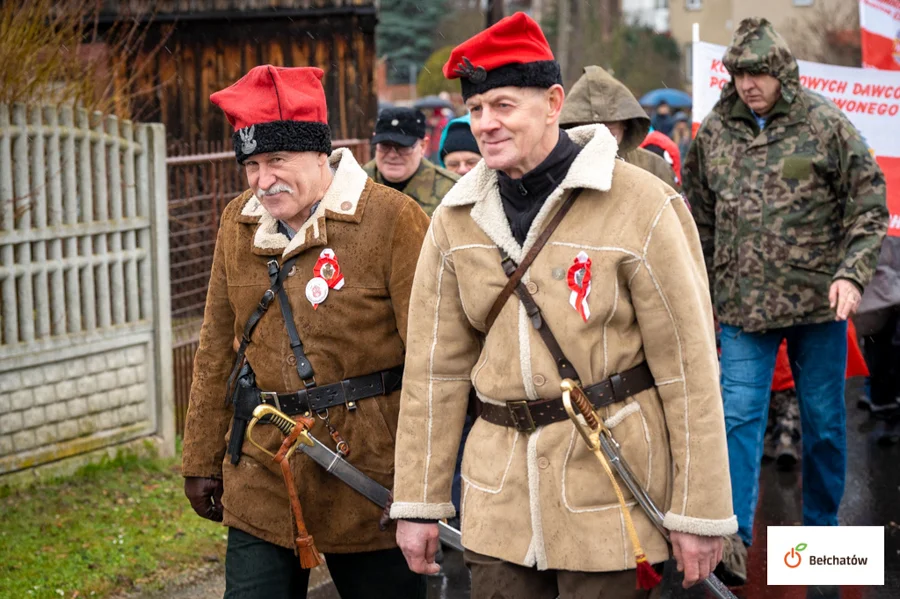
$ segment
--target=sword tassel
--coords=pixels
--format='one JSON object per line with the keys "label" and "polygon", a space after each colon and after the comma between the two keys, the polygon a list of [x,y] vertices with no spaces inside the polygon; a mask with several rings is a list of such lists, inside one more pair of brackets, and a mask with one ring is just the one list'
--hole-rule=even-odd
{"label": "sword tassel", "polygon": [[579,387],[573,386],[570,392],[571,399],[592,431],[590,444],[590,448],[600,462],[612,485],[617,497],[623,516],[627,532],[633,547],[637,571],[637,589],[649,590],[661,583],[661,576],[656,572],[648,561],[642,547],[623,493],[607,460],[600,447],[599,438],[601,424],[588,400]]}

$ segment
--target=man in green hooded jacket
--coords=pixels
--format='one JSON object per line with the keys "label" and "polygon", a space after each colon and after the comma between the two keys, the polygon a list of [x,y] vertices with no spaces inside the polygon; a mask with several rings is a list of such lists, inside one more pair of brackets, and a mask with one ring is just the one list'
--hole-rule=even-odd
{"label": "man in green hooded jacket", "polygon": [[599,66],[586,66],[582,76],[569,91],[560,118],[560,126],[565,129],[592,124],[605,124],[619,144],[619,156],[625,161],[649,172],[676,189],[676,183],[672,166],[661,157],[640,147],[650,129],[650,119],[630,90]]}
{"label": "man in green hooded jacket", "polygon": [[857,310],[863,290],[873,275],[887,223],[884,177],[857,129],[831,101],[800,86],[798,65],[785,42],[766,19],[750,18],[741,22],[722,62],[733,78],[692,142],[683,166],[683,184],[698,227],[721,332],[721,374],[734,510],[739,523],[738,535],[726,541],[721,573],[726,581],[737,584],[746,581],[746,548],[752,541],[753,518],[759,490],[760,457],[776,355],[781,341],[786,338],[799,401],[803,435],[802,472],[803,525],[835,526],[844,489],[846,464],[844,381],[847,350],[847,318]]}

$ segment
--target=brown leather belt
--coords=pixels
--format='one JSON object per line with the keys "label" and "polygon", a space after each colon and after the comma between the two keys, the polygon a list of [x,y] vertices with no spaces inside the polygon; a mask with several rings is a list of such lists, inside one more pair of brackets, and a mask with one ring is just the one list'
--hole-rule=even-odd
{"label": "brown leather belt", "polygon": [[[537,427],[566,420],[568,417],[561,398],[528,401],[528,400],[509,401],[504,406],[482,403],[480,417],[494,424],[513,427],[520,432],[529,433],[535,431]],[[597,409],[625,399],[655,386],[654,379],[646,361],[628,370],[614,375],[607,379],[583,388],[583,390],[593,405]]]}

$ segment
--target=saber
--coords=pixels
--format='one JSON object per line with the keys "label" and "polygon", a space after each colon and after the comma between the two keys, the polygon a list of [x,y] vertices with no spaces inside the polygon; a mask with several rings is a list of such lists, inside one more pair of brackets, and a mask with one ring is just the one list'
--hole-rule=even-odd
{"label": "saber", "polygon": [[[637,478],[622,456],[619,445],[575,382],[565,378],[561,384],[563,404],[570,418],[593,453],[601,452],[610,466],[615,470],[637,502],[666,541],[671,544],[669,532],[663,525],[664,515],[641,485],[637,482]],[[702,582],[717,599],[738,599],[712,572]]]}
{"label": "saber", "polygon": [[[296,444],[290,451],[298,450],[308,456],[327,471],[377,505],[387,510],[393,500],[391,491],[359,470],[310,434],[308,430],[304,430],[299,436]],[[285,436],[289,436],[297,425],[297,422],[270,405],[262,404],[254,408],[252,418],[248,425],[246,435],[250,442],[260,450],[274,457],[270,451],[255,442],[252,431],[256,424],[261,422],[275,425]],[[439,537],[442,542],[456,550],[463,551],[460,531],[439,520]]]}

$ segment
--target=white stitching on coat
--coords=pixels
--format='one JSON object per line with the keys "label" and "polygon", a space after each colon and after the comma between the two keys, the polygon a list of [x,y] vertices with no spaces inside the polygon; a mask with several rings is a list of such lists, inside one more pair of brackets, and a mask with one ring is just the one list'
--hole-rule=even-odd
{"label": "white stitching on coat", "polygon": [[[576,432],[573,427],[570,438],[570,443],[563,462],[561,474],[561,493],[562,501],[568,511],[572,513],[592,513],[606,511],[619,508],[618,503],[611,503],[603,506],[582,508],[574,508],[569,504],[566,492],[566,478],[567,466],[574,450],[576,438]],[[627,405],[603,422],[609,428],[613,428],[622,422],[622,420],[629,415],[640,411],[640,405],[636,402],[632,402]],[[625,503],[630,506],[637,505],[635,501]],[[648,441],[648,452],[650,451],[649,440]],[[650,480],[648,475],[648,487]],[[641,412],[641,417],[643,421],[643,415]]]}
{"label": "white stitching on coat", "polygon": [[442,279],[446,263],[446,258],[442,257],[437,279],[437,290],[434,311],[433,338],[429,359],[428,374],[428,406],[426,456],[424,472],[423,491],[423,502],[427,504],[428,484],[428,477],[432,455],[431,451],[433,420],[433,405],[434,385],[433,380],[434,372],[434,357],[438,339],[439,313],[441,301]]}
{"label": "white stitching on coat", "polygon": [[493,489],[487,487],[474,481],[465,475],[461,475],[461,478],[466,481],[467,484],[476,489],[485,493],[492,494],[499,494],[503,488],[513,460],[515,455],[515,450],[520,434],[517,430],[511,447],[507,464],[498,487]]}
{"label": "white stitching on coat", "polygon": [[566,242],[552,241],[550,245],[562,247],[568,247],[576,249],[595,251],[600,252],[600,251],[619,252],[626,254],[635,258],[640,259],[641,257],[638,253],[624,248],[612,246],[592,246],[581,244]]}
{"label": "white stitching on coat", "polygon": [[468,244],[449,248],[446,253],[451,254],[458,251],[472,249],[497,249],[498,246],[494,244]]}
{"label": "white stitching on coat", "polygon": [[539,398],[536,391],[532,377],[531,358],[531,344],[529,336],[529,331],[531,327],[524,305],[520,302],[517,302],[518,308],[518,337],[520,348],[520,365],[523,384],[527,398],[531,401]]}
{"label": "white stitching on coat", "polygon": [[642,250],[642,258],[646,258],[647,250],[653,233],[658,223],[665,208],[669,206],[672,200],[681,196],[676,195],[674,196],[667,196],[663,204],[660,208],[656,215],[649,231]]}
{"label": "white stitching on coat", "polygon": [[529,492],[532,529],[533,536],[529,548],[529,555],[534,561],[530,563],[526,560],[526,565],[536,565],[538,570],[546,570],[548,565],[544,540],[541,513],[539,478],[539,473],[537,463],[537,443],[543,428],[539,428],[528,438],[527,457],[527,472]]}
{"label": "white stitching on coat", "polygon": [[688,395],[685,377],[684,366],[684,349],[682,340],[668,301],[652,271],[649,261],[645,260],[647,272],[663,303],[671,322],[678,345],[678,360],[684,400],[685,451],[684,476],[684,487],[682,511],[686,510],[688,494],[689,484],[690,450],[689,407]]}
{"label": "white stitching on coat", "polygon": [[608,351],[607,332],[608,326],[615,314],[617,309],[619,293],[618,270],[618,264],[613,274],[615,283],[614,290],[614,299],[612,309],[608,317],[605,321],[602,328],[603,350],[603,372],[601,378],[602,381],[608,378]]}

